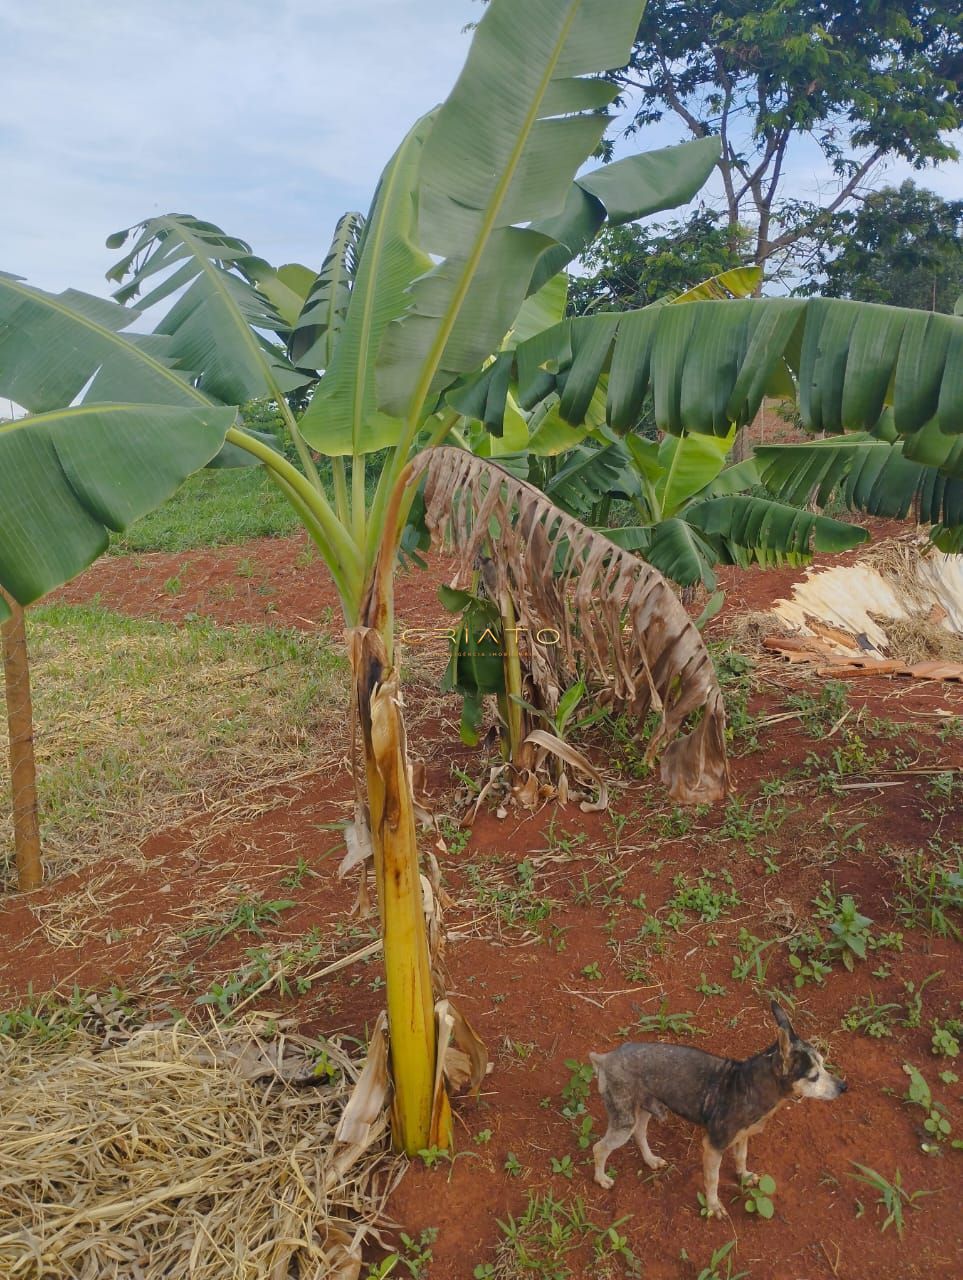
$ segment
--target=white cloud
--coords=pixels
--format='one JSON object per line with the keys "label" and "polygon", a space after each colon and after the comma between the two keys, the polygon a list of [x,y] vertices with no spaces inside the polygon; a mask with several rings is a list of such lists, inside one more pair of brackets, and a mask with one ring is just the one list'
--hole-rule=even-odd
{"label": "white cloud", "polygon": [[[3,51],[3,94],[0,98],[0,173],[6,195],[0,205],[0,267],[56,292],[70,286],[106,295],[105,271],[118,254],[103,248],[108,233],[154,214],[177,210],[204,217],[247,239],[265,258],[319,264],[338,216],[347,208],[366,208],[383,165],[414,119],[446,95],[465,58],[469,40],[461,29],[483,11],[474,0],[167,0],[162,7],[143,0],[41,0],[31,5],[0,2],[0,47]],[[832,185],[816,148],[803,142],[795,152],[790,187],[799,196]],[[886,182],[908,175],[947,196],[960,195],[959,165],[913,173],[901,164],[884,173]],[[619,144],[619,154],[678,141],[680,131],[670,121]]]}
{"label": "white cloud", "polygon": [[0,206],[1,265],[50,290],[72,286],[104,294],[103,273],[116,255],[102,248],[106,234],[152,214],[173,210],[193,212],[249,239],[266,258],[320,261],[336,218],[348,207],[367,207],[379,172],[411,122],[446,94],[461,67],[469,42],[461,29],[481,11],[471,0],[233,0],[170,0],[160,9],[141,0],[50,0],[39,6],[8,6],[0,19],[0,45],[4,50],[4,94],[0,103],[0,168],[8,195]]}

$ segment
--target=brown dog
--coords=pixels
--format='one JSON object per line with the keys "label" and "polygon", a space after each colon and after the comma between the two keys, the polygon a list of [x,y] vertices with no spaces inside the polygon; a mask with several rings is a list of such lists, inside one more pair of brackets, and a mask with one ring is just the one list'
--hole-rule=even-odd
{"label": "brown dog", "polygon": [[798,1037],[784,1011],[773,1001],[770,1006],[778,1028],[777,1040],[769,1048],[744,1061],[719,1057],[692,1047],[650,1042],[628,1043],[606,1054],[589,1054],[598,1074],[599,1088],[609,1119],[608,1131],[593,1148],[596,1182],[606,1189],[614,1184],[604,1171],[608,1156],[634,1136],[645,1164],[652,1170],[663,1168],[667,1162],[651,1153],[646,1136],[650,1118],[664,1119],[666,1109],[706,1129],[703,1145],[706,1205],[711,1216],[722,1217],[725,1212],[718,1198],[718,1177],[723,1154],[732,1147],[739,1176],[750,1185],[758,1179],[746,1169],[748,1137],[761,1131],[770,1115],[792,1097],[831,1100],[847,1090],[847,1084],[827,1071],[816,1047]]}

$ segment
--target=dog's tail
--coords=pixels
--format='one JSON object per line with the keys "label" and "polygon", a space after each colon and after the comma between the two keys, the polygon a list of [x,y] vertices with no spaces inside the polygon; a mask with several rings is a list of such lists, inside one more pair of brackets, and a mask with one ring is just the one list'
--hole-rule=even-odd
{"label": "dog's tail", "polygon": [[604,1062],[607,1055],[590,1052],[588,1056],[596,1070],[598,1078],[600,1092],[605,1090],[606,1082],[604,1072]]}

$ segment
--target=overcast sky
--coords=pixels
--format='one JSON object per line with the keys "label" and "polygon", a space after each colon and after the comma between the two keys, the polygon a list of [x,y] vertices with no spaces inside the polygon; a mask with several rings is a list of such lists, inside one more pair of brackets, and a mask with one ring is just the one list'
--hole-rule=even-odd
{"label": "overcast sky", "polygon": [[[251,242],[256,253],[275,263],[292,260],[319,266],[338,215],[351,207],[366,210],[381,168],[413,120],[445,96],[459,72],[469,41],[462,28],[483,10],[470,0],[166,0],[0,0],[0,65],[4,92],[0,104],[0,267],[54,292],[70,286],[106,296],[105,270],[119,254],[103,248],[107,234],[156,214],[173,211],[200,216]],[[815,153],[798,152],[791,177],[796,195],[830,185]],[[961,168],[954,165],[912,176],[949,198],[963,195]],[[630,148],[665,145],[680,136],[674,124],[633,140]],[[912,172],[901,164],[886,172],[888,182]]]}

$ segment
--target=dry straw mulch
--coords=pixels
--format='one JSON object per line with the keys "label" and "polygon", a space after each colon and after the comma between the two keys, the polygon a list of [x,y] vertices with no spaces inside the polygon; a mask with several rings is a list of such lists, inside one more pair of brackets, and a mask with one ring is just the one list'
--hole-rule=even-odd
{"label": "dry straw mulch", "polygon": [[384,1158],[382,1118],[359,1144],[334,1143],[335,1129],[359,1070],[336,1043],[319,1044],[253,1020],[240,1027],[215,1029],[203,1035],[183,1024],[109,1033],[109,1041],[81,1029],[66,1040],[27,1038],[0,1042],[0,1274],[25,1280],[296,1280],[354,1280],[361,1272],[361,1244],[382,1219],[383,1201],[400,1166]]}

